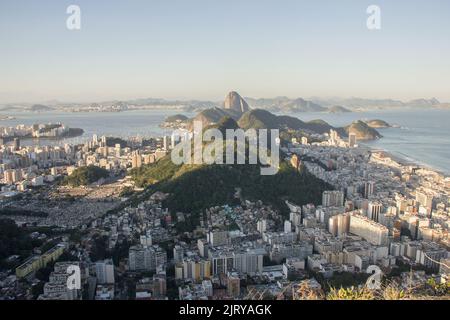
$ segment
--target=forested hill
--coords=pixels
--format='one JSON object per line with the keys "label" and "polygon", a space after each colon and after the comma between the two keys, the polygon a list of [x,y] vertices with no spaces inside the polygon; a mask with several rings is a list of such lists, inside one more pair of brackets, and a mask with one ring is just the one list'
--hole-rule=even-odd
{"label": "forested hill", "polygon": [[[278,172],[274,175],[261,175],[260,164],[231,165],[227,164],[197,165],[174,165],[169,154],[155,163],[132,170],[132,176],[137,185],[150,188],[154,191],[162,191],[170,194],[165,204],[173,213],[179,212],[191,213],[194,218],[194,224],[203,210],[213,206],[234,203],[239,200],[235,198],[236,189],[240,188],[242,199],[253,200],[261,200],[265,203],[273,206],[283,212],[287,210],[284,200],[289,200],[300,205],[309,203],[320,204],[322,191],[333,188],[311,174],[303,167],[298,170],[292,167],[289,162],[281,161]],[[224,130],[225,126],[231,128],[237,126],[234,120],[227,118],[214,127]]]}

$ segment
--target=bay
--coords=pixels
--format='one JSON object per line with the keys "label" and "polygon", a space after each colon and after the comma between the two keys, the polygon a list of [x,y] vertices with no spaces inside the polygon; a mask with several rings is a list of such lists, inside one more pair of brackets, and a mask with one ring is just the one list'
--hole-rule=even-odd
{"label": "bay", "polygon": [[127,138],[139,136],[146,138],[170,134],[172,130],[158,127],[168,116],[182,113],[189,117],[194,116],[194,114],[177,110],[157,110],[137,110],[122,112],[14,112],[0,112],[0,115],[6,115],[13,116],[15,119],[0,121],[0,126],[4,127],[15,126],[21,124],[27,125],[60,122],[72,128],[80,128],[84,130],[84,134],[78,137],[54,140],[44,139],[35,140],[27,139],[20,142],[24,145],[61,145],[67,143],[81,143],[86,141],[96,134],[100,137],[104,135],[114,137]]}
{"label": "bay", "polygon": [[[288,114],[304,121],[323,119],[335,127],[345,126],[356,120],[363,120],[380,119],[398,127],[378,129],[383,136],[381,139],[362,143],[373,148],[385,150],[394,155],[437,170],[450,176],[450,110],[432,109],[397,108],[363,112],[339,113],[328,113],[306,112]],[[158,127],[166,117],[180,113],[193,118],[193,113],[183,112],[179,110],[140,110],[121,112],[84,112],[80,113],[58,112],[14,112],[0,112],[0,115],[7,115],[15,117],[14,119],[0,121],[0,126],[15,126],[19,124],[31,125],[35,123],[51,123],[60,122],[74,128],[82,128],[85,133],[80,137],[57,140],[24,140],[21,144],[50,145],[69,143],[81,143],[91,138],[93,134],[126,138],[138,136],[145,137],[152,137],[170,134],[172,130]]]}
{"label": "bay", "polygon": [[383,136],[381,139],[362,143],[373,148],[384,150],[394,155],[416,163],[422,165],[435,169],[447,175],[450,175],[450,110],[446,109],[416,109],[412,108],[400,109],[399,108],[388,110],[379,110],[367,112],[335,113],[315,113],[311,112],[301,113],[295,113],[290,115],[305,121],[316,119],[322,119],[334,126],[345,126],[356,120],[367,120],[380,119],[398,127],[382,129],[377,129]]}

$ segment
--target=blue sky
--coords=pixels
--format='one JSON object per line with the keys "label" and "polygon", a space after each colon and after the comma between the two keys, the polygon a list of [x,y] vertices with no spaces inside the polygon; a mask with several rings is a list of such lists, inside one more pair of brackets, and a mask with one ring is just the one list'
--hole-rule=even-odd
{"label": "blue sky", "polygon": [[[312,1],[290,0],[94,0],[27,0],[0,0],[0,102],[60,100],[67,101],[90,101],[145,97],[222,99],[229,90],[237,90],[244,96],[265,97],[284,95],[292,97],[330,96],[411,99],[422,97],[436,97],[443,101],[450,101],[450,1],[446,0],[370,0],[320,0]],[[71,4],[80,5],[82,13],[81,31],[66,30],[66,8]],[[371,31],[366,28],[366,9],[371,3],[381,7],[381,30]]]}

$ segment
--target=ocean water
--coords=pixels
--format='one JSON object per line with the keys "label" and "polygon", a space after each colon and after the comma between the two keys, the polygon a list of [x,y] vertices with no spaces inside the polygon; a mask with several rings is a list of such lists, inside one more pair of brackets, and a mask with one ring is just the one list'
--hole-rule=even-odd
{"label": "ocean water", "polygon": [[158,127],[166,117],[180,113],[190,117],[195,115],[191,113],[182,112],[175,110],[134,110],[136,111],[116,112],[79,112],[75,113],[65,112],[42,112],[38,113],[34,112],[0,112],[0,115],[7,115],[15,117],[15,119],[0,121],[0,126],[4,127],[15,126],[19,124],[31,125],[38,123],[51,123],[60,122],[67,125],[72,128],[80,128],[84,130],[84,135],[77,137],[58,140],[38,139],[40,140],[23,140],[22,145],[51,145],[69,143],[80,143],[92,138],[93,134],[118,137],[125,138],[138,136],[147,137],[161,136],[163,134],[170,134],[171,130]]}
{"label": "ocean water", "polygon": [[385,150],[397,156],[419,164],[427,166],[442,172],[447,175],[450,175],[450,110],[431,109],[427,110],[409,109],[395,110],[382,110],[370,112],[358,112],[334,114],[328,113],[299,113],[291,115],[306,121],[316,119],[322,119],[334,126],[345,126],[356,120],[363,120],[380,119],[398,127],[382,129],[377,129],[383,136],[381,139],[362,143],[374,148]]}
{"label": "ocean water", "polygon": [[[371,112],[358,112],[334,114],[328,113],[316,113],[312,112],[289,114],[305,121],[316,119],[322,119],[334,126],[345,126],[356,120],[380,119],[398,127],[378,130],[384,137],[378,140],[363,143],[371,147],[385,150],[397,156],[431,167],[450,176],[450,110],[441,110],[395,109],[393,110],[379,110]],[[121,137],[125,138],[135,136],[149,137],[164,134],[170,134],[171,130],[159,128],[159,124],[168,116],[180,113],[193,117],[193,113],[187,113],[174,110],[138,110],[115,113],[82,113],[48,112],[37,113],[29,112],[0,112],[0,115],[14,116],[16,119],[0,121],[0,126],[14,126],[18,124],[30,125],[36,123],[61,122],[71,127],[84,129],[84,136],[56,141],[52,140],[30,140],[21,142],[25,144],[50,144],[79,143],[91,138],[93,134]]]}

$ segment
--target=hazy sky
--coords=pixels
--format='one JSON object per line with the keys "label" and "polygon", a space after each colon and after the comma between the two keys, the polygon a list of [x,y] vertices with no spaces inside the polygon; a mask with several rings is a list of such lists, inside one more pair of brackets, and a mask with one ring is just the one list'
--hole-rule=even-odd
{"label": "hazy sky", "polygon": [[[71,0],[0,0],[0,102],[41,101],[56,99],[67,101],[84,101],[149,97],[175,98],[222,99],[229,90],[238,90],[243,96],[266,97],[281,95],[293,97],[326,96],[410,99],[422,97],[436,97],[443,101],[450,101],[450,0],[331,0],[327,1],[275,0]],[[71,4],[80,5],[82,13],[81,31],[69,31],[66,27],[66,8]],[[381,7],[381,30],[371,31],[366,28],[367,7],[374,3]]]}

